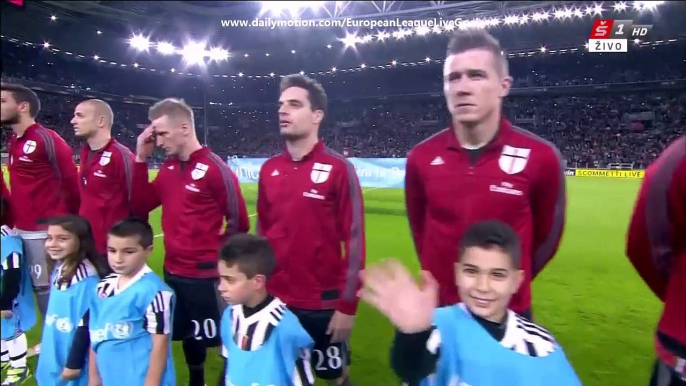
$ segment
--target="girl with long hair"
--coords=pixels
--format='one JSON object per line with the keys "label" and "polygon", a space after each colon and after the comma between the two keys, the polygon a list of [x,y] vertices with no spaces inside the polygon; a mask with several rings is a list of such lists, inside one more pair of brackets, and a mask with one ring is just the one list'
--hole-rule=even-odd
{"label": "girl with long hair", "polygon": [[74,215],[67,215],[47,220],[48,236],[45,244],[46,250],[54,267],[52,271],[50,296],[41,343],[42,348],[36,372],[36,380],[39,385],[84,386],[88,384],[88,357],[90,342],[88,330],[88,307],[92,299],[96,294],[96,287],[100,279],[109,273],[108,264],[97,254],[91,227],[87,220],[82,217]]}

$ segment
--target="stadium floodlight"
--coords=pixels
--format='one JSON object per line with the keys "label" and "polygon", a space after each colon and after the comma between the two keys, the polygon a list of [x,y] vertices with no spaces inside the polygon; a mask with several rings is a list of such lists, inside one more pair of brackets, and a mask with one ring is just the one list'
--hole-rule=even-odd
{"label": "stadium floodlight", "polygon": [[602,6],[603,5],[598,5],[597,3],[593,9],[593,10],[594,15],[601,15],[604,10]]}
{"label": "stadium floodlight", "polygon": [[130,46],[140,51],[147,51],[150,46],[150,42],[149,39],[141,35],[134,35],[129,41]]}
{"label": "stadium floodlight", "polygon": [[210,60],[212,60],[218,62],[224,61],[228,59],[230,55],[228,51],[219,47],[215,47],[210,50],[209,54]]}
{"label": "stadium floodlight", "polygon": [[346,34],[346,38],[340,39],[339,40],[344,43],[345,47],[354,47],[358,41],[357,35],[353,34]]}
{"label": "stadium floodlight", "polygon": [[573,12],[574,16],[580,18],[584,17],[583,16],[583,14],[581,10],[579,9],[574,9]]}
{"label": "stadium floodlight", "polygon": [[543,54],[544,53],[547,51],[546,47],[541,47],[540,50]]}
{"label": "stadium floodlight", "polygon": [[138,68],[139,66],[139,64],[138,63],[134,63],[133,67],[134,65],[134,68]]}
{"label": "stadium floodlight", "polygon": [[613,5],[614,10],[617,11],[625,11],[627,7],[626,3],[624,2],[618,2]]}
{"label": "stadium floodlight", "polygon": [[97,55],[94,55],[94,60],[98,60],[101,58]]}
{"label": "stadium floodlight", "polygon": [[419,36],[423,36],[429,33],[430,31],[430,29],[426,26],[420,26],[416,28],[416,34]]}
{"label": "stadium floodlight", "polygon": [[270,77],[274,77],[275,75],[272,71],[269,75]]}
{"label": "stadium floodlight", "polygon": [[56,21],[57,19],[58,18],[54,15],[51,15],[50,18],[51,21]]}
{"label": "stadium floodlight", "polygon": [[329,43],[327,46],[328,49],[331,49],[332,47],[331,43],[330,45]]}
{"label": "stadium floodlight", "polygon": [[170,71],[170,72],[175,73],[176,71],[176,69],[175,68],[171,68]]}
{"label": "stadium floodlight", "polygon": [[98,30],[95,32],[99,35],[103,34],[102,33],[102,31]]}
{"label": "stadium floodlight", "polygon": [[297,17],[302,10],[307,8],[316,10],[324,5],[325,1],[261,1],[262,7],[260,12],[260,16],[269,13],[275,16],[281,16],[285,13],[289,13],[292,18]]}
{"label": "stadium floodlight", "polygon": [[199,42],[190,42],[181,50],[184,60],[189,64],[204,64],[204,58],[207,53],[205,49],[205,43]]}
{"label": "stadium floodlight", "polygon": [[361,69],[367,68],[366,67],[366,66],[363,62],[363,64],[361,64],[361,67],[360,65]]}
{"label": "stadium floodlight", "polygon": [[438,34],[442,33],[442,30],[440,26],[438,25],[437,25],[433,27],[432,30],[433,33]]}
{"label": "stadium floodlight", "polygon": [[249,54],[246,53],[245,55],[244,53],[244,57],[247,57],[245,58],[249,57]]}
{"label": "stadium floodlight", "polygon": [[156,46],[157,51],[161,54],[165,55],[169,55],[175,53],[176,51],[175,47],[170,43],[166,42],[158,42]]}
{"label": "stadium floodlight", "polygon": [[50,46],[51,46],[49,42],[44,42],[43,47],[46,48],[50,48]]}
{"label": "stadium floodlight", "polygon": [[304,75],[306,73],[304,71],[300,71],[300,75]]}
{"label": "stadium floodlight", "polygon": [[656,6],[661,5],[665,3],[664,1],[636,1],[635,3],[635,7],[638,6],[637,9],[640,10],[646,10],[653,11],[658,7]]}
{"label": "stadium floodlight", "polygon": [[296,53],[296,50],[291,50],[291,53],[294,54]]}
{"label": "stadium floodlight", "polygon": [[243,77],[245,75],[241,72],[239,72],[238,76],[241,77]]}
{"label": "stadium floodlight", "polygon": [[373,40],[373,36],[368,34],[369,35],[365,35],[361,40],[362,43],[368,43],[372,41]]}
{"label": "stadium floodlight", "polygon": [[428,64],[431,60],[429,57],[426,57],[425,60]]}
{"label": "stadium floodlight", "polygon": [[504,24],[509,25],[513,24],[517,24],[519,22],[519,18],[517,16],[511,15],[512,16],[507,16],[505,19]]}
{"label": "stadium floodlight", "polygon": [[331,71],[334,72],[338,71],[337,70],[336,67],[333,67]]}
{"label": "stadium floodlight", "polygon": [[394,66],[398,63],[396,62],[398,61],[394,60],[390,63]]}

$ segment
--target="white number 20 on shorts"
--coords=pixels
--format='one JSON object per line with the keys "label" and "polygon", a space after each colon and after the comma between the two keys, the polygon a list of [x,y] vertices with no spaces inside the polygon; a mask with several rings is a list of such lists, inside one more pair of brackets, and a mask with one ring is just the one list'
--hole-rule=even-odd
{"label": "white number 20 on shorts", "polygon": [[211,339],[215,338],[217,334],[217,327],[215,321],[212,319],[206,319],[201,323],[195,319],[191,321],[193,325],[194,329],[193,333],[195,340]]}

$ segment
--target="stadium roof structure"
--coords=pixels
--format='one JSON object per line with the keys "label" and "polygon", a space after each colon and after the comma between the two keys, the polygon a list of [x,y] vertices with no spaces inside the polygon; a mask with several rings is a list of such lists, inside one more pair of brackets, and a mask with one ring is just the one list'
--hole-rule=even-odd
{"label": "stadium roof structure", "polygon": [[657,26],[652,30],[662,40],[686,36],[686,2],[638,2],[605,2],[583,1],[563,2],[541,1],[287,1],[283,2],[171,1],[29,1],[23,10],[2,12],[2,37],[69,52],[83,58],[93,58],[102,63],[126,63],[137,68],[180,69],[179,59],[194,55],[208,63],[208,71],[238,74],[240,70],[263,74],[319,71],[334,67],[343,68],[393,62],[417,63],[444,56],[450,28],[369,28],[362,26],[347,27],[309,28],[246,28],[221,26],[224,20],[251,21],[255,19],[337,21],[425,20],[434,18],[488,28],[510,54],[530,54],[535,51],[583,49],[595,18],[630,19]]}

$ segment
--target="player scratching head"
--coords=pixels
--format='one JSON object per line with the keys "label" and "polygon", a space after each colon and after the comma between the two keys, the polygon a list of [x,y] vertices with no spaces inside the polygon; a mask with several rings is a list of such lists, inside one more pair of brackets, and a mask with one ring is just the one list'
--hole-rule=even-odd
{"label": "player scratching head", "polygon": [[218,271],[220,279],[218,289],[223,299],[230,304],[240,304],[249,307],[254,307],[260,304],[267,296],[266,281],[276,268],[276,262],[274,252],[264,237],[248,234],[236,234],[228,239],[226,243],[219,251]]}
{"label": "player scratching head", "polygon": [[104,146],[111,137],[111,130],[114,118],[114,114],[109,104],[99,99],[89,99],[78,104],[74,111],[74,115],[70,123],[71,123],[74,129],[75,136],[87,140],[92,150],[97,150]]}
{"label": "player scratching head", "polygon": [[29,126],[33,125],[40,110],[40,101],[36,93],[30,89],[21,85],[2,83],[0,86],[0,121],[3,126],[10,126],[17,134],[21,135]]}
{"label": "player scratching head", "polygon": [[460,298],[474,314],[492,322],[500,323],[504,320],[511,297],[516,293],[524,278],[524,273],[521,267],[521,251],[519,238],[510,226],[495,220],[491,220],[473,224],[466,232],[460,244],[459,259],[456,265],[456,281]]}
{"label": "player scratching head", "polygon": [[290,154],[298,153],[297,148],[309,151],[318,141],[318,132],[326,114],[328,99],[324,90],[318,82],[308,77],[298,74],[286,76],[282,79],[280,84],[279,111],[279,122],[280,134],[285,138]]}
{"label": "player scratching head", "polygon": [[452,122],[461,144],[466,145],[483,146],[495,135],[500,122],[502,101],[504,97],[508,95],[512,82],[509,72],[507,60],[498,41],[494,37],[482,30],[460,30],[450,39],[443,71],[444,91],[447,106],[452,116]]}
{"label": "player scratching head", "polygon": [[113,225],[108,234],[107,243],[107,256],[109,265],[113,272],[120,275],[124,278],[132,278],[147,264],[147,260],[153,249],[154,234],[152,229],[148,222],[137,218],[128,218]]}
{"label": "player scratching head", "polygon": [[87,260],[96,270],[101,277],[109,273],[109,270],[100,258],[97,253],[91,227],[88,221],[83,217],[76,215],[66,215],[48,219],[44,221],[47,225],[47,238],[45,244],[46,251],[52,260],[58,264],[62,264],[61,275],[57,281],[57,285],[70,283],[76,273],[79,266]]}
{"label": "player scratching head", "polygon": [[[181,99],[172,98],[168,98],[158,102],[149,109],[149,120],[152,122],[142,135],[144,140],[149,144],[149,153],[152,154],[152,144],[156,141],[156,145],[164,150],[167,156],[176,156],[183,161],[187,160],[191,154],[202,147],[199,142],[195,131],[194,118],[194,114],[192,108]],[[136,153],[141,153],[138,149]]]}

